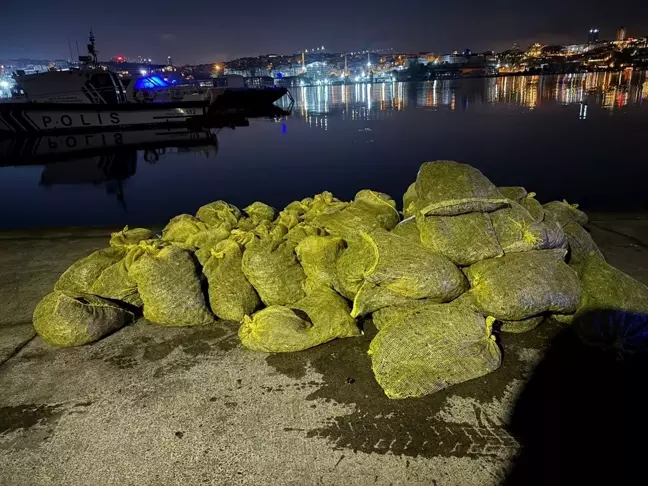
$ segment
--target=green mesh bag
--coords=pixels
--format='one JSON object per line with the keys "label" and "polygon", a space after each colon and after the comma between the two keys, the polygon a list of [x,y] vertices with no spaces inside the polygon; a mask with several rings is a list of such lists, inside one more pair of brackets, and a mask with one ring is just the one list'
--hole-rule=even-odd
{"label": "green mesh bag", "polygon": [[582,300],[573,322],[579,336],[588,344],[616,353],[619,358],[637,353],[648,353],[648,287],[624,273],[608,264],[595,253],[591,253],[584,263],[581,275],[583,290]]}
{"label": "green mesh bag", "polygon": [[339,284],[336,267],[338,258],[346,247],[344,240],[338,237],[326,236],[309,236],[302,240],[295,249],[296,254],[307,277],[310,281],[309,286],[325,286],[331,288],[338,288]]}
{"label": "green mesh bag", "polygon": [[315,236],[322,236],[326,235],[326,231],[322,229],[312,225],[306,222],[301,222],[289,229],[287,233],[284,238],[288,241],[296,245],[308,237]]}
{"label": "green mesh bag", "polygon": [[92,293],[92,289],[93,285],[105,270],[123,259],[126,254],[126,249],[111,247],[96,251],[72,264],[59,278],[54,286],[54,290],[76,293]]}
{"label": "green mesh bag", "polygon": [[378,192],[363,190],[356,195],[354,202],[340,210],[336,210],[323,213],[313,219],[312,224],[325,230],[330,234],[347,238],[357,236],[362,232],[368,232],[378,228],[391,229],[398,224],[400,216],[397,211],[395,202],[387,195]]}
{"label": "green mesh bag", "polygon": [[397,226],[393,228],[392,232],[397,235],[408,239],[412,241],[421,244],[421,237],[420,232],[417,225],[415,217],[411,217],[400,222]]}
{"label": "green mesh bag", "polygon": [[522,333],[530,331],[538,327],[542,323],[545,318],[544,316],[535,316],[523,320],[513,321],[501,320],[499,330],[506,333]]}
{"label": "green mesh bag", "polygon": [[288,229],[284,226],[275,224],[272,222],[264,220],[259,223],[252,231],[252,232],[262,240],[267,239],[271,239],[275,241],[279,241],[283,239],[288,233]]}
{"label": "green mesh bag", "polygon": [[377,220],[380,228],[391,229],[395,227],[400,221],[400,215],[396,209],[396,203],[388,194],[370,190],[361,190],[355,196],[354,200],[351,205],[373,214]]}
{"label": "green mesh bag", "polygon": [[504,186],[497,188],[498,192],[506,198],[513,201],[518,202],[527,196],[527,192],[525,188],[520,186]]}
{"label": "green mesh bag", "polygon": [[286,206],[279,214],[279,215],[275,221],[276,224],[282,224],[290,230],[302,222],[302,217],[308,209],[308,205],[298,201],[294,201]]}
{"label": "green mesh bag", "polygon": [[[405,304],[414,299],[393,291],[386,287],[382,287],[373,283],[365,281],[360,288],[354,299],[353,303],[352,316],[356,317],[368,314],[387,306],[396,306]],[[446,299],[436,299],[438,303]]]}
{"label": "green mesh bag", "polygon": [[[364,272],[364,281],[354,299],[352,316],[355,317],[373,312],[383,307],[403,303],[408,299],[418,299],[427,298],[442,302],[453,300],[467,289],[467,283],[461,271],[444,256],[436,254],[409,240],[384,230],[376,230],[371,233],[362,235],[366,243],[365,247],[371,250],[370,257],[359,263],[363,264],[368,261],[369,265]],[[358,262],[350,262],[357,268]]]}
{"label": "green mesh bag", "polygon": [[545,211],[545,215],[543,221],[545,228],[546,240],[545,249],[567,248],[567,243],[565,234],[562,226],[552,213],[548,211]]}
{"label": "green mesh bag", "polygon": [[205,230],[190,236],[185,243],[190,247],[194,247],[200,249],[209,249],[213,248],[223,241],[230,237],[232,228],[229,223],[222,223],[219,225],[210,227]]}
{"label": "green mesh bag", "polygon": [[124,302],[135,307],[141,307],[143,303],[139,295],[137,288],[137,284],[129,275],[129,269],[126,258],[125,258],[105,269],[93,284],[91,288],[91,293],[101,297],[107,298]]}
{"label": "green mesh bag", "polygon": [[236,226],[237,231],[238,230],[245,231],[251,231],[255,229],[259,224],[259,222],[255,221],[250,218],[246,217],[242,217],[238,222]]}
{"label": "green mesh bag", "polygon": [[485,375],[499,368],[501,361],[501,354],[491,330],[494,319],[486,319],[462,301],[446,304],[422,305],[414,312],[405,312],[401,320],[384,327],[371,342],[369,351],[376,380],[389,398],[398,399],[421,396],[437,392],[447,387]]}
{"label": "green mesh bag", "polygon": [[275,219],[276,213],[275,209],[268,205],[262,202],[257,202],[253,203],[244,209],[244,211],[248,216],[252,220],[257,222],[266,221],[272,221]]}
{"label": "green mesh bag", "polygon": [[414,208],[409,208],[405,216],[417,213],[440,216],[453,216],[473,212],[488,212],[507,206],[509,202],[485,176],[478,170],[468,165],[450,161],[438,161],[422,163],[418,173],[415,188],[417,200]]}
{"label": "green mesh bag", "polygon": [[502,251],[488,213],[470,213],[456,216],[424,216],[420,214],[416,217],[416,223],[420,233],[420,241],[423,246],[446,257],[456,265],[465,266],[470,265],[478,261],[503,255]]}
{"label": "green mesh bag", "polygon": [[581,294],[581,287],[576,273],[563,261],[567,250],[543,250],[509,254],[502,257],[479,262],[467,268],[466,272],[472,288],[471,292],[475,299],[475,304],[482,314],[505,320],[522,320],[548,312],[568,314],[574,312],[578,306]]}
{"label": "green mesh bag", "polygon": [[583,211],[579,210],[577,204],[570,204],[566,201],[553,201],[542,206],[547,212],[551,212],[554,216],[563,226],[569,222],[572,221],[584,226],[588,221],[587,215]]}
{"label": "green mesh bag", "polygon": [[255,290],[245,277],[242,270],[242,253],[238,244],[231,240],[226,240],[210,251],[211,255],[203,268],[203,273],[207,277],[209,300],[212,312],[218,317],[225,320],[241,321],[245,315],[251,315],[261,303]]}
{"label": "green mesh bag", "polygon": [[361,332],[356,325],[354,319],[350,317],[348,305],[345,300],[333,291],[327,288],[320,288],[298,302],[290,308],[283,306],[270,306],[258,312],[251,317],[246,316],[239,330],[239,336],[243,345],[252,350],[272,353],[301,351],[327,342],[337,338],[360,336]]}
{"label": "green mesh bag", "polygon": [[416,182],[413,182],[407,189],[403,196],[403,213],[406,218],[414,216],[418,198],[416,191]]}
{"label": "green mesh bag", "polygon": [[375,253],[369,241],[364,238],[353,238],[346,240],[347,248],[341,252],[336,264],[337,282],[336,291],[348,299],[353,300],[364,283],[364,274],[370,269],[374,262]]}
{"label": "green mesh bag", "polygon": [[52,345],[65,347],[78,346],[94,342],[128,324],[133,318],[133,314],[112,302],[93,295],[56,291],[44,297],[36,307],[33,316],[33,325],[35,330],[44,341]]}
{"label": "green mesh bag", "polygon": [[206,304],[201,287],[200,278],[192,256],[189,252],[173,245],[160,248],[155,245],[150,245],[142,256],[130,266],[129,275],[137,284],[139,293],[144,305],[143,313],[145,318],[152,322],[167,326],[191,326],[213,324],[214,318]]}
{"label": "green mesh bag", "polygon": [[264,239],[255,238],[252,242],[248,243],[243,254],[242,267],[244,275],[253,286],[264,304],[268,306],[277,305],[292,304],[305,296],[303,286],[307,277],[298,262],[294,250],[294,245],[288,242],[275,240],[270,238]]}
{"label": "green mesh bag", "polygon": [[372,320],[375,327],[379,330],[385,329],[386,327],[395,323],[406,322],[409,315],[414,314],[422,307],[433,305],[440,305],[436,302],[426,299],[419,299],[417,300],[409,300],[403,304],[390,306],[379,309],[372,314]]}
{"label": "green mesh bag", "polygon": [[334,197],[332,193],[326,191],[311,198],[307,198],[301,201],[301,205],[307,209],[302,215],[302,219],[305,221],[310,221],[325,213],[334,213],[347,207],[349,203],[340,201],[340,200]]}
{"label": "green mesh bag", "polygon": [[594,252],[590,254],[585,261],[581,276],[583,292],[579,313],[597,309],[618,310],[627,312],[648,314],[648,287],[619,270],[606,263],[603,258]]}
{"label": "green mesh bag", "polygon": [[210,229],[210,226],[199,219],[187,214],[183,214],[173,217],[162,231],[162,239],[167,242],[172,242],[189,245],[189,240],[197,235]]}
{"label": "green mesh bag", "polygon": [[520,199],[519,204],[528,211],[535,221],[540,222],[544,220],[545,215],[545,211],[541,203],[535,199],[535,193],[531,192],[524,198]]}
{"label": "green mesh bag", "polygon": [[498,210],[489,214],[496,235],[504,254],[534,250],[544,249],[548,243],[547,230],[544,224],[535,220],[527,210],[518,203],[511,202],[511,207]]}
{"label": "green mesh bag", "polygon": [[[198,262],[201,267],[204,267],[211,257],[212,253],[212,248],[208,249],[202,248],[204,249],[198,249],[194,252],[194,256]],[[233,238],[230,238],[230,240],[236,242]]]}
{"label": "green mesh bag", "polygon": [[228,223],[230,226],[235,227],[241,217],[240,210],[235,206],[221,200],[202,206],[197,212],[196,217],[203,222],[213,226],[217,226],[223,223]]}
{"label": "green mesh bag", "polygon": [[568,260],[569,264],[579,264],[584,262],[593,251],[598,257],[603,258],[602,254],[588,231],[577,223],[572,221],[564,225],[563,229],[569,248],[569,255]]}
{"label": "green mesh bag", "polygon": [[153,231],[143,228],[138,228],[130,229],[126,225],[123,230],[112,234],[109,243],[111,247],[128,249],[136,245],[141,241],[150,239],[154,237]]}

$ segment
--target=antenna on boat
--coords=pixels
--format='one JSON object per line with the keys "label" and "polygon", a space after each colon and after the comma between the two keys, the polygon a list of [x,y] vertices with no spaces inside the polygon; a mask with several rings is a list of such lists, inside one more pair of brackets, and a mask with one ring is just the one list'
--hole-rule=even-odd
{"label": "antenna on boat", "polygon": [[95,68],[98,66],[98,52],[95,45],[95,39],[92,28],[89,33],[89,41],[87,47],[88,55],[78,57],[79,61],[83,63],[86,68],[88,67]]}
{"label": "antenna on boat", "polygon": [[88,51],[88,55],[91,59],[92,64],[96,67],[98,63],[98,51],[96,50],[95,41],[95,37],[93,33],[92,29],[90,29],[89,36],[89,42],[87,46]]}

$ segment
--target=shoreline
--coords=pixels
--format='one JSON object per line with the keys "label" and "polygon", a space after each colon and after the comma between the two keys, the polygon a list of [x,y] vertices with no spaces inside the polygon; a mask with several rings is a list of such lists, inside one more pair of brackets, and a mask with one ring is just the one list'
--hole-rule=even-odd
{"label": "shoreline", "polygon": [[[648,67],[640,67],[636,68],[627,68],[570,72],[532,73],[528,72],[492,74],[486,75],[469,75],[447,76],[437,76],[426,78],[409,79],[397,80],[399,79],[374,81],[367,80],[355,82],[356,81],[350,81],[342,83],[338,82],[328,83],[324,86],[348,86],[360,84],[408,83],[415,83],[435,81],[445,81],[469,79],[486,79],[516,77],[527,77],[536,76],[540,77],[551,76],[582,75],[601,73],[606,73],[619,74],[624,72],[629,69],[633,72],[644,73],[648,72]],[[298,86],[288,86],[292,89],[299,88],[318,87],[322,87],[322,84],[311,83]]]}

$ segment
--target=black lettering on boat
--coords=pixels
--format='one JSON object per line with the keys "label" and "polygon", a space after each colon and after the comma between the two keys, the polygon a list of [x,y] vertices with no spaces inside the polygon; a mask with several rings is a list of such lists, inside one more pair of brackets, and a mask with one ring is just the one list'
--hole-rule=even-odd
{"label": "black lettering on boat", "polygon": [[86,122],[86,121],[83,114],[80,115],[81,120],[81,124],[85,126],[90,126],[91,124]]}
{"label": "black lettering on boat", "polygon": [[61,116],[60,120],[63,125],[68,127],[72,125],[72,121],[71,117],[67,115],[62,115],[64,116]]}
{"label": "black lettering on boat", "polygon": [[52,118],[49,116],[42,116],[42,118],[43,128],[47,128],[49,124],[50,122],[51,124]]}
{"label": "black lettering on boat", "polygon": [[123,134],[121,133],[115,133],[114,137],[114,141],[116,145],[122,145],[123,143]]}
{"label": "black lettering on boat", "polygon": [[48,138],[48,145],[50,149],[57,149],[58,145],[58,143],[54,140],[56,139]]}
{"label": "black lettering on boat", "polygon": [[68,148],[72,148],[76,147],[77,143],[77,142],[76,138],[72,136],[68,136],[66,139],[66,145]]}
{"label": "black lettering on boat", "polygon": [[101,113],[97,113],[98,121],[101,126],[103,123],[101,115]]}
{"label": "black lettering on boat", "polygon": [[110,119],[112,124],[119,124],[120,122],[118,113],[110,113]]}
{"label": "black lettering on boat", "polygon": [[88,146],[91,144],[92,139],[93,135],[85,135],[85,145]]}

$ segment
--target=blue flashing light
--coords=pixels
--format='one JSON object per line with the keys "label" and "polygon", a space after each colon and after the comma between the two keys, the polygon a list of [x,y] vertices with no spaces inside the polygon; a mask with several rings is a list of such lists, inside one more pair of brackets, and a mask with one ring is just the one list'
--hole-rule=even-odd
{"label": "blue flashing light", "polygon": [[277,79],[283,79],[283,74],[280,72],[279,71],[276,75]]}
{"label": "blue flashing light", "polygon": [[142,89],[165,88],[170,85],[159,76],[153,75],[151,76],[144,76],[136,80],[135,85],[135,89]]}

